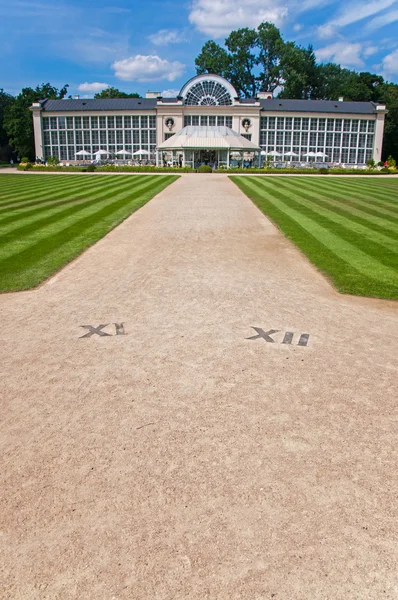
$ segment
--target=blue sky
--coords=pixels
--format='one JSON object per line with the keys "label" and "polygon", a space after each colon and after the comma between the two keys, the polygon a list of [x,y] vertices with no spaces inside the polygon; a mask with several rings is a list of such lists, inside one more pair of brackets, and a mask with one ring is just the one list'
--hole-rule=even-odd
{"label": "blue sky", "polygon": [[272,21],[280,28],[286,40],[294,40],[303,45],[312,42],[320,61],[334,61],[350,68],[381,73],[390,81],[398,82],[398,0],[347,2],[332,0],[194,0],[183,1],[155,0],[69,0],[38,1],[34,0],[0,0],[0,87],[15,95],[23,87],[48,82],[59,87],[68,82],[71,93],[89,97],[102,88],[110,85],[129,92],[135,91],[144,95],[148,89],[172,96],[195,73],[194,60],[206,40],[213,39],[222,44],[230,30],[245,26],[254,27],[264,20]]}

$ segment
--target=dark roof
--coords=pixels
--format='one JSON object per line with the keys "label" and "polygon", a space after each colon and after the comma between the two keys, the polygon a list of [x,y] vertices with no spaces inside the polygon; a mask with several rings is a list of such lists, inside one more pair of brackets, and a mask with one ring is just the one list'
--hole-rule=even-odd
{"label": "dark roof", "polygon": [[353,114],[374,114],[376,111],[376,105],[371,102],[332,101],[318,100],[308,100],[280,99],[277,98],[273,99],[260,99],[260,105],[263,111],[303,112],[330,113],[342,114],[346,113]]}
{"label": "dark roof", "polygon": [[176,103],[178,102],[178,98],[162,97],[161,103]]}
{"label": "dark roof", "polygon": [[151,110],[156,109],[157,99],[131,98],[118,98],[116,99],[75,99],[53,100],[46,100],[42,105],[45,112],[81,111],[104,111],[127,110]]}
{"label": "dark roof", "polygon": [[256,98],[240,98],[239,101],[242,104],[255,104],[257,102]]}

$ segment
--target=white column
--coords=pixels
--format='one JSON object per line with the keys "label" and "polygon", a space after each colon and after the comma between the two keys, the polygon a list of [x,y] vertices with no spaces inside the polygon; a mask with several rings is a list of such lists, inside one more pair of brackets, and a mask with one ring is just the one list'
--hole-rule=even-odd
{"label": "white column", "polygon": [[384,105],[378,105],[376,111],[377,109],[377,115],[375,125],[374,143],[373,152],[373,158],[377,164],[377,162],[381,161],[382,151],[383,145],[384,123],[385,119],[386,109]]}
{"label": "white column", "polygon": [[156,150],[156,167],[160,166],[159,165],[159,152],[160,151]]}

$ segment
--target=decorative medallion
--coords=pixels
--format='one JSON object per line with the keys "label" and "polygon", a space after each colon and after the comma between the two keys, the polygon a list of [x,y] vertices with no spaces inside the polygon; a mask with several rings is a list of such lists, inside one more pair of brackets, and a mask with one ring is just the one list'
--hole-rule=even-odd
{"label": "decorative medallion", "polygon": [[170,132],[174,126],[175,123],[173,117],[172,119],[171,117],[166,119],[165,123],[169,130]]}

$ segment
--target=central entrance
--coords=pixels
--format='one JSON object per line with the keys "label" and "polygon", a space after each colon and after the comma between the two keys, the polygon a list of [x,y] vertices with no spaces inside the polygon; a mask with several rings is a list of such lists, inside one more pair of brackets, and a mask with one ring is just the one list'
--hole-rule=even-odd
{"label": "central entrance", "polygon": [[194,162],[200,165],[207,165],[211,164],[212,165],[218,162],[218,153],[214,150],[204,149],[206,150],[199,150],[194,152]]}

